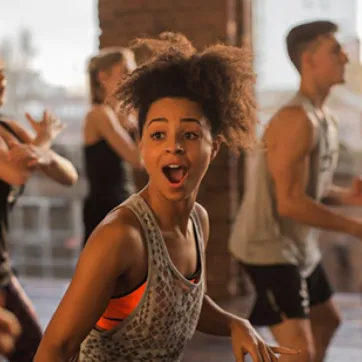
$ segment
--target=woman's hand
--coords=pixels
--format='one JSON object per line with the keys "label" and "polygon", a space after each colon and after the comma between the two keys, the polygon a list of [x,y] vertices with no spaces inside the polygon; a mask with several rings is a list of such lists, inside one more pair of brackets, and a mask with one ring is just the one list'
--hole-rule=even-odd
{"label": "woman's hand", "polygon": [[231,334],[233,351],[237,362],[241,362],[245,361],[245,354],[249,353],[251,355],[253,362],[275,362],[279,360],[276,354],[291,355],[296,355],[300,353],[300,351],[282,347],[273,347],[266,344],[262,338],[252,326],[248,320],[238,318],[233,320],[231,323]]}
{"label": "woman's hand", "polygon": [[1,294],[0,297],[0,355],[6,355],[10,354],[13,350],[15,346],[16,341],[21,333],[21,327],[19,322],[14,314],[13,314],[2,306],[6,303],[4,302],[5,296]]}
{"label": "woman's hand", "polygon": [[46,111],[44,111],[42,119],[39,121],[34,120],[29,113],[24,113],[27,119],[33,129],[36,133],[37,137],[42,136],[48,137],[51,141],[55,139],[63,130],[65,128],[65,124],[63,123],[57,118]]}
{"label": "woman's hand", "polygon": [[25,167],[30,169],[49,165],[51,161],[51,157],[50,156],[49,151],[45,150],[40,147],[36,146],[32,144],[15,144],[11,142],[9,144],[9,159],[13,162],[20,164]]}

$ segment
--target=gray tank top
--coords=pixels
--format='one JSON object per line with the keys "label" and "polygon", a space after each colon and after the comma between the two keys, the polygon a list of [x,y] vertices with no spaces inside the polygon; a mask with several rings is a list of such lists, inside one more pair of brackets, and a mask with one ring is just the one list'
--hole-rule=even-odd
{"label": "gray tank top", "polygon": [[[288,264],[293,264],[299,267],[301,275],[308,276],[314,269],[320,260],[321,256],[318,244],[318,230],[289,218],[279,216],[277,212],[274,183],[267,167],[266,150],[260,146],[249,154],[247,158],[246,185],[243,201],[237,214],[229,242],[229,249],[236,258],[246,263],[259,265]],[[314,146],[310,156],[309,178],[306,193],[315,200],[320,201],[326,194],[332,182],[333,176],[337,163],[339,146],[337,122],[327,109],[323,109],[323,113],[318,111],[306,97],[298,93],[284,107],[299,106],[303,108],[314,127]]]}
{"label": "gray tank top", "polygon": [[142,227],[147,240],[148,256],[148,273],[146,290],[139,304],[128,317],[112,330],[101,332],[93,329],[81,345],[79,361],[84,362],[146,362],[173,362],[180,361],[185,347],[195,332],[201,310],[204,293],[203,270],[203,241],[201,225],[195,209],[190,213],[196,234],[198,255],[201,270],[196,283],[187,280],[175,267],[170,257],[159,228],[152,212],[142,197],[137,194],[132,196],[120,206],[130,208],[137,217]]}

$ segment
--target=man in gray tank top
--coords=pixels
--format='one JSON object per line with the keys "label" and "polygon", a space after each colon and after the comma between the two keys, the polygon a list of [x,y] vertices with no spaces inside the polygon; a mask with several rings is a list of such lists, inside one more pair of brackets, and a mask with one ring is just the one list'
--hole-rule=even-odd
{"label": "man in gray tank top", "polygon": [[250,319],[254,325],[269,326],[277,342],[284,346],[300,349],[303,354],[296,356],[281,356],[280,362],[322,362],[329,343],[340,322],[339,314],[331,298],[332,292],[320,262],[321,256],[318,244],[317,228],[346,233],[362,239],[362,222],[339,215],[322,205],[324,197],[332,197],[336,203],[362,205],[361,182],[357,178],[350,190],[341,189],[331,184],[337,161],[338,149],[338,124],[324,104],[331,87],[344,82],[344,70],[348,59],[334,35],[337,30],[336,24],[326,21],[316,21],[294,27],[289,33],[286,40],[288,52],[301,77],[299,92],[273,116],[264,134],[262,144],[249,155],[245,195],[235,222],[229,245],[230,252],[244,264],[258,295]]}

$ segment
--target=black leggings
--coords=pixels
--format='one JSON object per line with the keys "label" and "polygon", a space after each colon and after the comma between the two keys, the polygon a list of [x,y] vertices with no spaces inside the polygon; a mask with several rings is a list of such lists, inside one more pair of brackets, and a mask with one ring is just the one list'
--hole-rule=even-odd
{"label": "black leggings", "polygon": [[42,336],[42,330],[35,313],[34,307],[24,291],[16,277],[12,276],[9,284],[4,289],[5,296],[6,300],[5,307],[17,317],[22,327],[22,332],[20,337],[17,342],[14,352],[10,356],[6,356],[10,362],[32,362],[41,340]]}

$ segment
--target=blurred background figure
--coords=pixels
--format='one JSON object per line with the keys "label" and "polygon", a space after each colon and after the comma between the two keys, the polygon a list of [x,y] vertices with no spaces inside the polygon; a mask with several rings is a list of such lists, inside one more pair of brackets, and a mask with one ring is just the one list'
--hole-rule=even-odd
{"label": "blurred background figure", "polygon": [[[8,224],[9,214],[18,198],[22,194],[26,182],[34,171],[39,171],[48,177],[63,185],[72,185],[77,181],[78,175],[71,163],[51,150],[52,143],[65,126],[60,121],[44,111],[43,119],[39,122],[34,121],[29,114],[27,116],[35,132],[35,136],[17,123],[4,117],[0,121],[0,285],[3,289],[6,308],[16,316],[23,328],[23,332],[15,349],[9,358],[10,361],[31,361],[34,355],[42,335],[41,328],[32,305],[13,272],[8,251]],[[6,81],[4,64],[1,60],[0,71],[0,103],[4,105],[6,88]]]}
{"label": "blurred background figure", "polygon": [[338,123],[324,103],[333,86],[345,83],[344,75],[348,57],[336,39],[337,25],[329,21],[314,21],[301,24],[292,28],[285,39],[290,58],[300,74],[300,85],[293,98],[280,108],[270,121],[264,133],[261,145],[253,150],[248,160],[245,195],[235,222],[230,243],[230,250],[234,256],[243,262],[257,292],[257,297],[250,319],[253,324],[269,327],[279,344],[288,341],[303,352],[296,358],[282,356],[281,361],[323,361],[329,344],[340,323],[340,316],[332,296],[333,292],[321,262],[321,253],[318,246],[319,238],[317,228],[344,233],[362,239],[362,223],[352,218],[347,218],[326,208],[321,202],[327,197],[337,205],[362,206],[361,180],[358,176],[349,188],[336,187],[333,183],[339,152]]}
{"label": "blurred background figure", "polygon": [[0,356],[6,356],[10,354],[13,350],[21,332],[21,328],[20,324],[15,315],[10,312],[1,306],[0,307]]}
{"label": "blurred background figure", "polygon": [[91,58],[88,67],[92,107],[85,118],[83,128],[85,174],[89,187],[83,209],[84,235],[84,245],[94,229],[111,210],[129,197],[135,191],[131,166],[137,168],[141,166],[140,156],[137,145],[130,135],[130,131],[136,132],[136,124],[126,115],[118,115],[117,110],[118,101],[113,95],[119,83],[125,75],[136,67],[133,52],[124,48],[109,48],[101,51],[98,55]]}
{"label": "blurred background figure", "polygon": [[[4,117],[0,121],[0,259],[0,284],[4,291],[5,305],[18,319],[24,330],[14,352],[9,356],[10,361],[31,361],[40,341],[42,333],[34,308],[21,286],[13,272],[8,251],[8,227],[9,213],[22,193],[27,180],[34,171],[38,171],[57,182],[64,185],[72,185],[78,180],[78,174],[71,163],[51,150],[52,143],[65,126],[60,121],[44,111],[43,119],[39,122],[34,121],[29,114],[27,117],[36,134],[34,135],[19,124]],[[6,88],[5,64],[1,61],[0,72],[0,96],[1,104],[4,104]]]}

